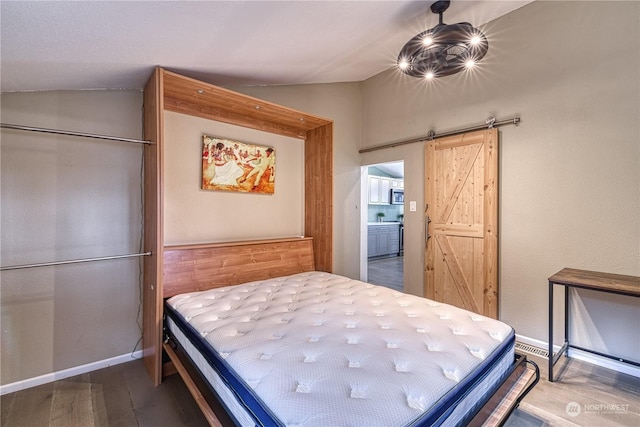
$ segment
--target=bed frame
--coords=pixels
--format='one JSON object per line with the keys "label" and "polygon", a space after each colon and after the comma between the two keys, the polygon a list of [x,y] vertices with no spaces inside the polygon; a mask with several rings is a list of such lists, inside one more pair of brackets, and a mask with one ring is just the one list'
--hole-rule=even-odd
{"label": "bed frame", "polygon": [[[164,165],[172,159],[165,157],[164,142],[165,138],[164,117],[166,111],[192,116],[298,139],[304,144],[304,235],[313,237],[312,262],[316,270],[331,272],[333,265],[333,121],[232,91],[157,67],[144,87],[144,139],[153,142],[144,146],[144,252],[152,253],[143,260],[143,326],[142,343],[145,368],[155,386],[162,382],[162,335],[163,297],[172,292],[174,274],[189,283],[188,274],[224,285],[227,279],[223,269],[210,278],[206,278],[214,264],[194,266],[196,273],[186,273],[188,261],[170,262],[177,250],[182,256],[190,252],[192,261],[198,264],[207,254],[217,259],[219,254],[213,247],[206,245],[170,247],[164,245]],[[293,257],[274,268],[272,274],[291,270],[295,267],[287,264]],[[241,271],[228,273],[239,279],[250,276],[245,265]],[[165,274],[170,283],[164,284]]]}
{"label": "bed frame", "polygon": [[[206,245],[194,245],[167,247],[164,254],[164,299],[180,293],[203,290],[314,270],[312,237],[222,243]],[[518,354],[514,362],[514,370],[476,416],[470,425],[501,425],[523,397],[536,384],[539,374],[536,367],[532,369],[527,367],[526,356]],[[211,390],[206,387],[198,376],[186,357],[180,355],[181,350],[172,340],[165,340],[163,347],[170,360],[163,368],[166,375],[175,372],[180,374],[208,422],[213,426],[228,425],[228,418],[216,400],[211,398]]]}
{"label": "bed frame", "polygon": [[[144,139],[154,142],[144,146],[144,251],[152,254],[144,258],[143,293],[143,356],[146,369],[153,383],[159,385],[164,375],[179,372],[210,424],[214,426],[228,425],[228,417],[219,411],[214,412],[206,391],[194,372],[163,339],[163,320],[164,300],[179,293],[214,288],[313,270],[333,272],[333,121],[228,90],[157,67],[144,88]],[[164,111],[170,111],[304,140],[305,161],[304,236],[313,236],[239,242],[174,246],[164,246]],[[530,388],[531,369],[526,368],[525,357],[519,357],[514,372],[477,417],[479,425],[496,414],[491,405],[501,404],[507,415]],[[171,360],[165,364],[165,354]],[[500,423],[491,421],[492,426]]]}
{"label": "bed frame", "polygon": [[[164,249],[164,283],[163,300],[181,293],[199,291],[310,271],[315,269],[313,250],[313,238],[303,237],[196,245],[169,246]],[[204,380],[197,376],[197,371],[190,366],[187,357],[181,356],[175,344],[164,339],[163,348],[171,361],[163,365],[163,375],[179,373],[210,425],[215,426],[228,425],[228,422],[222,423],[220,419],[228,419],[225,413],[219,413],[222,409],[216,400],[212,399],[211,392],[205,385]]]}

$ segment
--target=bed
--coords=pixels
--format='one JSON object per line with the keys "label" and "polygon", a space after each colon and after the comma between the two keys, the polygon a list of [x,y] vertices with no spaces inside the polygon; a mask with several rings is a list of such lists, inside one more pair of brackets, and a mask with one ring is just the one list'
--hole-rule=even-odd
{"label": "bed", "polygon": [[164,348],[172,364],[183,378],[211,425],[270,426],[405,426],[489,424],[498,426],[535,383],[540,374],[527,367],[526,357],[514,353],[515,333],[509,325],[455,307],[334,274],[314,270],[311,240],[307,238],[207,246],[166,248],[164,265],[165,301]]}

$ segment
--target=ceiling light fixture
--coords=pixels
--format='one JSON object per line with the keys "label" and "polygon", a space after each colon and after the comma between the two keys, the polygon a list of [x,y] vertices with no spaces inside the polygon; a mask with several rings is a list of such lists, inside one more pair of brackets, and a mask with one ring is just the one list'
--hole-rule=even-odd
{"label": "ceiling light fixture", "polygon": [[439,0],[432,4],[430,8],[433,13],[439,15],[439,22],[436,26],[417,35],[407,42],[400,52],[397,62],[398,69],[409,76],[431,79],[435,77],[441,77],[457,73],[466,68],[472,68],[478,61],[484,57],[488,49],[488,42],[486,36],[479,30],[473,27],[470,23],[464,22],[449,25],[443,23],[443,13],[449,8],[450,0]]}

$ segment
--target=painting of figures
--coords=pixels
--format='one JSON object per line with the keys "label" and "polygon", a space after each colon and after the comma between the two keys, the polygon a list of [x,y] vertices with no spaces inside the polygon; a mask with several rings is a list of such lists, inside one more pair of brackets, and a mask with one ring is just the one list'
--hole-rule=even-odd
{"label": "painting of figures", "polygon": [[202,190],[215,190],[269,194],[274,194],[275,188],[275,150],[271,147],[252,144],[207,135],[203,135],[202,148]]}

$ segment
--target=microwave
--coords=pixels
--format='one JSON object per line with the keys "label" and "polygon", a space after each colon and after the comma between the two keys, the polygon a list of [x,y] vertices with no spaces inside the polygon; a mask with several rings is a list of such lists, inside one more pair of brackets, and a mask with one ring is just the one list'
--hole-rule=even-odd
{"label": "microwave", "polygon": [[398,189],[391,189],[390,192],[390,204],[404,204],[404,190]]}

